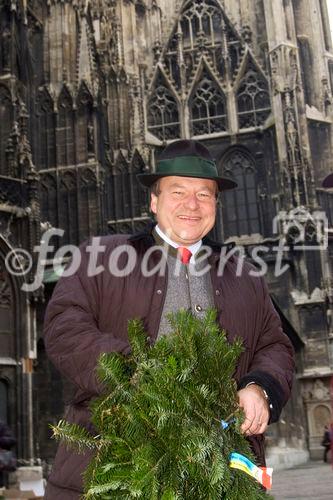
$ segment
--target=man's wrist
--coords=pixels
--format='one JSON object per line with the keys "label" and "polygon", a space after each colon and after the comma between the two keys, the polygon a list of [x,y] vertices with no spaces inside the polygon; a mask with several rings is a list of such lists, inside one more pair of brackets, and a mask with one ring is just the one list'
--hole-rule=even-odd
{"label": "man's wrist", "polygon": [[268,407],[270,411],[273,410],[273,406],[270,401],[270,399],[267,392],[262,386],[258,384],[254,381],[250,381],[245,387],[246,388],[252,385],[253,385],[258,388],[261,392],[267,403]]}
{"label": "man's wrist", "polygon": [[[277,378],[273,376],[269,373],[265,371],[257,370],[253,370],[241,377],[237,385],[238,390],[243,389],[248,383],[253,382],[262,388],[264,388],[268,395],[270,404],[273,406],[270,409],[270,423],[277,422],[280,415],[283,407],[285,403],[286,389],[287,388],[283,388],[281,384]],[[260,394],[259,389],[257,394]]]}

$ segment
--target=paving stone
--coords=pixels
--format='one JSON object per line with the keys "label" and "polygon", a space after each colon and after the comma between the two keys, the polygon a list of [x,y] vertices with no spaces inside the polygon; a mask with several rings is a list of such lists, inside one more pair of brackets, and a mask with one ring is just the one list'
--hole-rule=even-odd
{"label": "paving stone", "polygon": [[290,469],[273,473],[273,485],[272,494],[275,500],[333,500],[333,470],[330,464],[326,464],[319,462],[309,462],[309,463]]}

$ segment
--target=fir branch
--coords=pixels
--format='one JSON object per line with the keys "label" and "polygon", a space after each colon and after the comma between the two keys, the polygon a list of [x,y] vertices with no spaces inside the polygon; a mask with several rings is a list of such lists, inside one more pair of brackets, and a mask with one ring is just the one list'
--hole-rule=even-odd
{"label": "fir branch", "polygon": [[57,426],[49,425],[53,432],[53,438],[57,440],[61,440],[72,449],[73,449],[79,453],[84,453],[88,449],[93,450],[97,450],[99,447],[99,436],[93,437],[91,435],[87,430],[74,423],[69,423],[64,420],[60,420]]}

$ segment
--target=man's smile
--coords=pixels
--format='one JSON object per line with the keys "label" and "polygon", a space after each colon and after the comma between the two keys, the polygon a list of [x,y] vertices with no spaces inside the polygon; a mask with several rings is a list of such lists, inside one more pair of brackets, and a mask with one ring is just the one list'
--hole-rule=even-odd
{"label": "man's smile", "polygon": [[195,216],[189,216],[183,215],[179,215],[178,218],[182,220],[189,221],[197,221],[201,220],[201,217]]}

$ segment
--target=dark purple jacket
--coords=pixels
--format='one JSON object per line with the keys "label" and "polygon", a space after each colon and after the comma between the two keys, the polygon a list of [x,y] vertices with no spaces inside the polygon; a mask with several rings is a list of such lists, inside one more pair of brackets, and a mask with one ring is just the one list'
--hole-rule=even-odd
{"label": "dark purple jacket", "polygon": [[[141,269],[142,256],[155,244],[150,231],[131,237],[126,235],[106,236],[101,238],[100,244],[105,245],[106,250],[100,254],[97,263],[107,269],[110,255],[117,246],[126,244],[135,250],[138,256],[137,264],[129,276],[115,277],[105,271],[94,277],[87,277],[89,255],[86,250],[87,243],[81,246],[81,265],[73,276],[60,278],[48,305],[45,321],[45,343],[48,355],[60,372],[77,387],[76,394],[65,416],[66,420],[82,425],[93,432],[89,416],[89,400],[101,393],[101,385],[96,378],[95,369],[99,355],[104,352],[119,352],[126,355],[129,351],[127,324],[130,318],[141,318],[152,341],[157,337],[167,286],[167,278],[157,273],[150,277],[143,276]],[[271,422],[276,422],[290,394],[294,369],[293,350],[288,337],[283,333],[279,317],[273,306],[263,279],[249,276],[248,272],[254,268],[247,263],[241,276],[236,278],[237,258],[228,259],[222,277],[216,276],[220,259],[221,246],[209,243],[213,249],[213,253],[209,259],[215,304],[220,326],[227,331],[230,340],[241,336],[245,348],[238,361],[235,377],[240,389],[250,381],[260,384],[267,392],[272,403]],[[91,454],[77,455],[60,444],[49,480],[46,498],[50,500],[71,500],[78,499],[82,490],[82,473],[91,458]],[[264,436],[250,437],[251,444],[259,462],[264,464]],[[151,253],[149,264],[152,269],[161,257],[161,252],[157,250]],[[124,252],[119,259],[118,267],[122,269],[128,261]]]}

